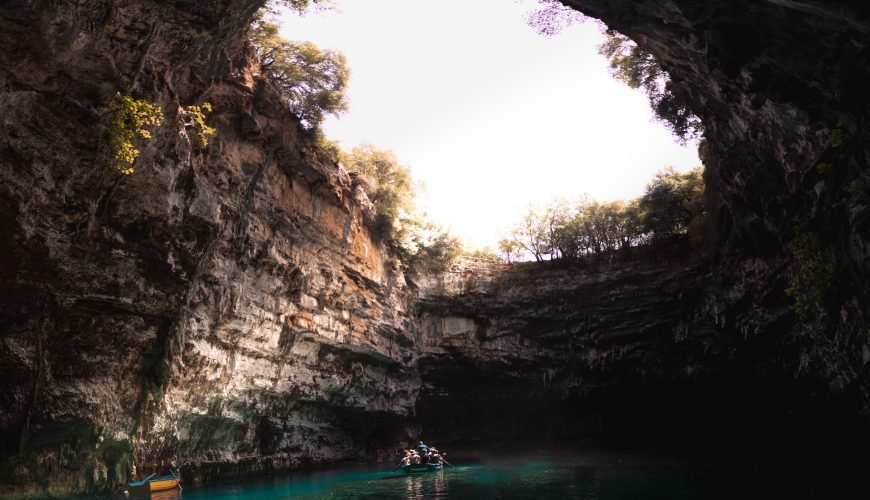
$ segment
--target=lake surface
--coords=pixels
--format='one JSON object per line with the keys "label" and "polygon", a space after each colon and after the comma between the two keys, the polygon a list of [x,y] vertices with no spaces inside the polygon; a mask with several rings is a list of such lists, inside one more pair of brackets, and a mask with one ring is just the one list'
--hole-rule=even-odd
{"label": "lake surface", "polygon": [[778,499],[805,499],[870,498],[870,475],[857,468],[849,471],[828,465],[823,461],[815,465],[790,466],[762,465],[702,465],[685,461],[611,458],[580,459],[533,456],[527,458],[463,465],[456,461],[456,469],[408,475],[401,471],[391,472],[388,465],[379,471],[375,465],[315,471],[220,485],[189,486],[180,494],[175,492],[151,497],[160,500],[182,500],[211,499],[218,500],[291,499],[311,500],[332,499],[538,499],[624,500],[635,499],[735,499],[755,498]]}

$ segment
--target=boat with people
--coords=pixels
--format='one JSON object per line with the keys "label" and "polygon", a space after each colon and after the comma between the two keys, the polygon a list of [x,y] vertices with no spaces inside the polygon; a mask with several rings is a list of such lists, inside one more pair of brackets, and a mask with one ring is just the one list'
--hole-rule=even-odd
{"label": "boat with people", "polygon": [[443,464],[440,462],[435,462],[431,463],[411,464],[401,467],[407,473],[416,473],[425,472],[438,471],[443,469]]}
{"label": "boat with people", "polygon": [[446,453],[439,452],[436,448],[427,446],[421,440],[415,449],[406,449],[399,465],[394,470],[401,468],[404,472],[409,473],[431,472],[443,470],[444,464],[453,467],[446,459]]}
{"label": "boat with people", "polygon": [[156,473],[141,481],[137,482],[128,483],[128,489],[127,493],[135,495],[141,495],[148,494],[155,492],[170,490],[176,488],[181,489],[181,476],[179,472],[174,471],[170,471],[170,474],[156,478]]}

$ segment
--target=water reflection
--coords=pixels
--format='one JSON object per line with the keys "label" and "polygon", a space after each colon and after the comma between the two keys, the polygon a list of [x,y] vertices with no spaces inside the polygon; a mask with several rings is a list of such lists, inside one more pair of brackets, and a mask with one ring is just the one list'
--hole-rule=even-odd
{"label": "water reflection", "polygon": [[406,486],[405,490],[407,498],[411,500],[424,500],[444,498],[448,497],[449,490],[448,486],[449,482],[443,470],[441,471],[424,473],[413,475],[408,475],[405,479]]}
{"label": "water reflection", "polygon": [[186,488],[182,496],[177,490],[151,496],[163,500],[260,500],[264,499],[323,500],[349,499],[408,500],[477,500],[485,498],[512,500],[566,499],[573,500],[635,500],[639,498],[663,500],[722,500],[760,498],[786,498],[793,500],[828,498],[870,498],[870,477],[848,471],[815,470],[814,474],[801,474],[801,478],[814,479],[815,487],[807,481],[795,483],[790,469],[773,474],[767,469],[724,468],[719,466],[664,462],[640,463],[579,463],[575,461],[528,461],[517,463],[501,463],[461,466],[454,469],[414,474],[362,468],[312,472],[220,486]]}
{"label": "water reflection", "polygon": [[182,500],[182,490],[175,488],[175,489],[156,492],[151,493],[150,498],[153,500]]}

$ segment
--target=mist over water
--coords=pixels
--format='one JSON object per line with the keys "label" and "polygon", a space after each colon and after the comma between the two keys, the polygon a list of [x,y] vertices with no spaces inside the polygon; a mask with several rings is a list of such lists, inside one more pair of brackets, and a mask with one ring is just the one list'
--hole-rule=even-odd
{"label": "mist over water", "polygon": [[823,460],[816,464],[788,465],[781,463],[707,463],[649,455],[559,455],[551,453],[536,453],[523,456],[477,458],[474,463],[454,456],[454,469],[409,475],[401,471],[391,471],[392,464],[348,466],[225,484],[187,487],[182,493],[175,492],[159,497],[161,500],[182,499],[248,500],[269,498],[314,500],[329,499],[442,499],[465,500],[490,498],[509,499],[580,499],[584,500],[773,498],[804,499],[868,498],[870,482],[859,469],[851,470],[833,466]]}

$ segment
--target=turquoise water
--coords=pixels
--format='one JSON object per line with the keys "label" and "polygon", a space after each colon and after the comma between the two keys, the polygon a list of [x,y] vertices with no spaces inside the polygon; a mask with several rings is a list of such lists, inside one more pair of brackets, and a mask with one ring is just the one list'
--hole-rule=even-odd
{"label": "turquoise water", "polygon": [[571,499],[594,500],[665,499],[711,499],[778,498],[797,499],[870,498],[865,475],[812,466],[808,470],[757,466],[740,468],[680,463],[625,463],[618,459],[610,463],[579,463],[569,460],[532,460],[482,465],[459,465],[454,469],[409,475],[399,471],[364,469],[335,469],[206,487],[188,486],[181,495],[173,493],[160,499],[204,499],[227,500],[280,499],[320,500],[325,499],[442,499],[463,500],[493,498],[498,499]]}

